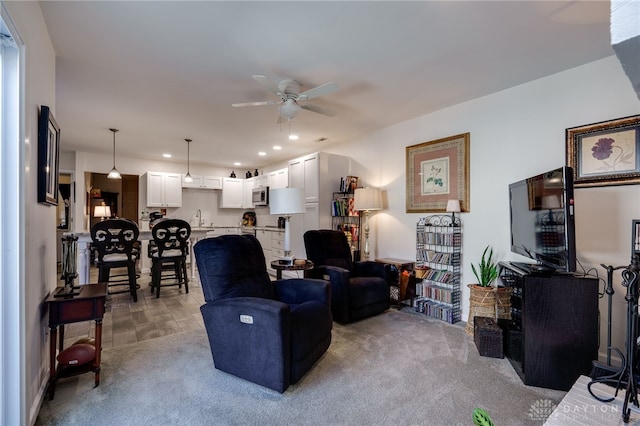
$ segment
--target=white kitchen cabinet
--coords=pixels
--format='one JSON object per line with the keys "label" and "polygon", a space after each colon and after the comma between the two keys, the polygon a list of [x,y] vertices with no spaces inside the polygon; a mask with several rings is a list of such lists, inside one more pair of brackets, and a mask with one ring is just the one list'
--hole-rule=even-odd
{"label": "white kitchen cabinet", "polygon": [[256,229],[256,237],[260,243],[262,247],[268,271],[270,271],[270,264],[273,259],[272,252],[272,232],[268,230],[264,229]]}
{"label": "white kitchen cabinet", "polygon": [[182,187],[185,188],[201,188],[202,184],[203,176],[193,175],[191,175],[192,179],[192,182],[185,182],[184,177],[186,175],[182,175]]}
{"label": "white kitchen cabinet", "polygon": [[243,181],[243,199],[242,208],[253,208],[252,195],[252,191],[255,186],[256,180],[255,178],[248,178]]}
{"label": "white kitchen cabinet", "polygon": [[208,189],[222,189],[222,177],[216,176],[208,176],[192,175],[192,182],[184,182],[184,174],[182,177],[182,187],[185,188]]}
{"label": "white kitchen cabinet", "polygon": [[[284,257],[284,229],[276,228],[268,228],[266,229],[256,229],[256,236],[262,247],[265,258],[267,269],[270,275],[275,277],[277,271],[271,267],[271,262],[280,259]],[[298,276],[296,271],[283,271],[283,278],[296,278]]]}
{"label": "white kitchen cabinet", "polygon": [[256,176],[252,178],[254,183],[254,187],[256,188],[261,187],[265,187],[269,186],[269,176],[264,174],[262,175]]}
{"label": "white kitchen cabinet", "polygon": [[208,189],[222,189],[222,180],[223,178],[219,176],[203,176],[203,188]]}
{"label": "white kitchen cabinet", "polygon": [[318,183],[319,175],[319,153],[315,153],[304,157],[289,161],[289,175],[290,187],[297,188],[304,188],[305,198],[305,202],[319,202],[319,187]]}
{"label": "white kitchen cabinet", "polygon": [[273,171],[268,174],[268,185],[270,189],[286,188],[288,185],[288,168],[285,168]]}
{"label": "white kitchen cabinet", "polygon": [[243,208],[244,202],[244,179],[224,177],[222,180],[222,189],[220,197],[220,208]]}
{"label": "white kitchen cabinet", "polygon": [[146,173],[147,193],[147,207],[181,207],[182,203],[182,175],[177,173],[153,172],[149,171]]}

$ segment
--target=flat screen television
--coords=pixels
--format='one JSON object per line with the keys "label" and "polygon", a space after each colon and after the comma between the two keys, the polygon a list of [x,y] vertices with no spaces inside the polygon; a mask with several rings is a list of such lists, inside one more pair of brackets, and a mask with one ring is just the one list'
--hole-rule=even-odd
{"label": "flat screen television", "polygon": [[575,232],[573,186],[573,173],[571,167],[561,167],[509,185],[510,203],[510,219],[511,251],[535,261],[535,263],[520,263],[521,266],[533,271],[576,272]]}

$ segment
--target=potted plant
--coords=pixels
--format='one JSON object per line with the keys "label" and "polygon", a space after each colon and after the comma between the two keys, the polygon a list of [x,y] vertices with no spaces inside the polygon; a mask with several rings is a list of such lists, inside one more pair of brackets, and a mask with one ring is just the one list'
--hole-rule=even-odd
{"label": "potted plant", "polygon": [[[498,275],[498,266],[493,260],[493,249],[488,245],[484,250],[481,258],[481,262],[478,264],[478,268],[476,270],[476,265],[472,264],[472,270],[475,276],[478,280],[478,285],[482,287],[489,287],[497,279]],[[489,250],[488,257],[485,259],[487,255],[487,250]]]}
{"label": "potted plant", "polygon": [[476,265],[472,264],[472,270],[478,282],[473,284],[469,284],[470,294],[470,300],[469,315],[465,331],[469,335],[474,336],[474,317],[478,316],[485,317],[496,318],[496,293],[495,288],[491,286],[498,276],[498,266],[493,257],[493,249],[488,245],[483,251],[480,262]]}

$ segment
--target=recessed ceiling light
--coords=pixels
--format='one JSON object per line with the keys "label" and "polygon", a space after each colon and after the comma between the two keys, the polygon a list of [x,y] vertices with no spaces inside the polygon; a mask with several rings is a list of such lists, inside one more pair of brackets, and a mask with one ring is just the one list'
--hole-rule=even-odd
{"label": "recessed ceiling light", "polygon": [[168,153],[165,153],[161,155],[165,158],[171,158],[172,156],[172,155]]}
{"label": "recessed ceiling light", "polygon": [[261,151],[257,153],[259,154],[257,155],[262,156],[266,156],[266,152],[262,151]]}
{"label": "recessed ceiling light", "polygon": [[234,162],[234,164],[233,162],[234,166],[239,166],[242,164],[239,162]]}
{"label": "recessed ceiling light", "polygon": [[282,148],[282,147],[278,145],[274,145],[273,148],[275,150],[281,150]]}
{"label": "recessed ceiling light", "polygon": [[295,134],[290,134],[288,138],[290,139],[288,140],[298,140],[299,138],[299,136]]}

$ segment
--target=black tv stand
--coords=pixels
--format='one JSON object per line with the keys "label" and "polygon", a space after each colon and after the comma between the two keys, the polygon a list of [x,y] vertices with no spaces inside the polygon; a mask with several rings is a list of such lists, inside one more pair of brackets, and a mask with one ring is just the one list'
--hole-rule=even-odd
{"label": "black tv stand", "polygon": [[509,264],[522,271],[527,273],[538,274],[552,274],[557,272],[556,269],[539,263],[514,262],[509,262]]}
{"label": "black tv stand", "polygon": [[531,273],[540,274],[551,274],[556,272],[555,268],[554,268],[539,264],[531,264],[530,269]]}
{"label": "black tv stand", "polygon": [[505,336],[505,354],[524,384],[553,389],[567,391],[571,388],[580,375],[589,375],[592,365],[592,360],[597,358],[598,344],[598,280],[591,277],[584,277],[573,274],[555,272],[542,274],[524,271],[522,266],[508,262],[500,262],[500,280],[504,286],[511,289],[511,320],[500,320]]}

